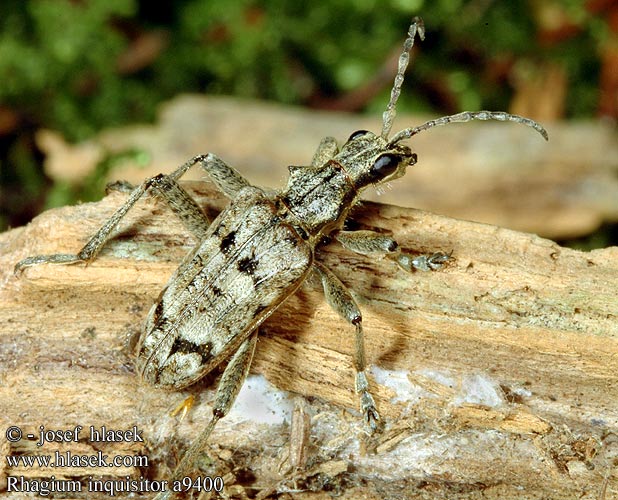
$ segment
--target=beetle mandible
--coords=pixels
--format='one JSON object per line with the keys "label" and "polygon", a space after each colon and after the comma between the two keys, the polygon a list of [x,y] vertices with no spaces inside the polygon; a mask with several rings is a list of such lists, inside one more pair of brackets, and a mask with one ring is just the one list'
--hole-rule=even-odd
{"label": "beetle mandible", "polygon": [[[365,188],[398,178],[417,162],[417,155],[401,142],[437,125],[475,120],[511,121],[532,127],[548,140],[545,129],[532,120],[503,112],[465,112],[429,121],[419,126],[404,129],[389,138],[409,57],[416,35],[424,39],[424,26],[420,18],[415,18],[409,27],[380,135],[364,130],[354,132],[339,150],[335,139],[328,137],[322,140],[309,166],[290,166],[287,186],[273,195],[253,186],[234,169],[213,154],[196,156],[169,175],[160,174],[143,182],[78,253],[28,257],[15,265],[16,272],[33,265],[45,263],[69,264],[93,260],[127,212],[147,191],[164,200],[199,242],[172,276],[148,314],[137,347],[135,366],[141,378],[157,386],[178,389],[190,385],[224,362],[228,361],[218,386],[211,420],[186,453],[174,472],[173,479],[179,479],[191,473],[195,460],[203,449],[214,426],[230,409],[248,373],[256,343],[258,328],[313,272],[319,276],[328,304],[355,329],[354,369],[363,419],[372,432],[379,427],[380,419],[366,376],[361,313],[352,295],[335,275],[314,258],[315,247],[328,235],[350,250],[362,254],[382,254],[393,260],[406,271],[439,269],[450,257],[442,252],[415,257],[401,250],[394,239],[374,232],[342,230],[345,220]],[[200,165],[231,202],[211,223],[178,181],[195,164]],[[168,498],[171,492],[164,492],[157,498]]]}

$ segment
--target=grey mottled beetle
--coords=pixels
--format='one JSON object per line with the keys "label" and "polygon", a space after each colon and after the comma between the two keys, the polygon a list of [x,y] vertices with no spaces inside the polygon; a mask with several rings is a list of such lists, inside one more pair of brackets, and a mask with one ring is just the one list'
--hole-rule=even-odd
{"label": "grey mottled beetle", "polygon": [[[409,166],[416,164],[417,156],[402,141],[432,127],[449,123],[476,120],[512,121],[532,127],[547,140],[547,132],[533,120],[501,112],[466,112],[433,120],[417,127],[407,128],[389,137],[404,76],[415,36],[424,37],[423,22],[415,17],[409,29],[380,135],[364,130],[354,132],[339,150],[334,138],[323,138],[309,166],[291,166],[287,187],[273,195],[251,185],[236,171],[213,154],[197,156],[169,175],[161,174],[145,181],[76,255],[64,254],[29,257],[16,264],[16,271],[35,264],[88,262],[95,257],[129,209],[148,191],[164,200],[199,241],[171,278],[148,315],[138,344],[136,366],[143,379],[159,387],[181,388],[193,383],[229,359],[218,387],[211,421],[189,449],[174,472],[174,479],[180,479],[190,473],[214,426],[229,411],[249,370],[260,324],[297,289],[312,271],[321,279],[327,302],[356,330],[354,360],[356,387],[364,420],[372,432],[378,428],[379,418],[366,376],[361,312],[351,294],[334,274],[314,259],[314,251],[325,235],[332,236],[348,249],[361,254],[384,254],[408,271],[439,269],[450,257],[442,253],[414,258],[401,250],[392,238],[368,231],[343,231],[344,221],[366,187],[401,177]],[[211,224],[196,203],[177,181],[190,167],[200,165],[232,202]],[[171,494],[168,490],[157,498],[168,498]]]}

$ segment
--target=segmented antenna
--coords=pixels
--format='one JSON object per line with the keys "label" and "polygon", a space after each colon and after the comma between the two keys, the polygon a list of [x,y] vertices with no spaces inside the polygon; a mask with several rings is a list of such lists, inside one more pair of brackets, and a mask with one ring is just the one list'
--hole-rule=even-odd
{"label": "segmented antenna", "polygon": [[398,64],[398,68],[391,94],[390,101],[383,115],[383,125],[381,138],[388,139],[396,113],[396,104],[399,97],[404,79],[404,74],[409,63],[409,56],[414,44],[414,40],[417,33],[420,39],[424,41],[425,30],[423,20],[419,17],[414,17],[408,31],[408,36],[405,41],[403,51],[399,58]]}
{"label": "segmented antenna", "polygon": [[423,131],[434,127],[456,122],[466,122],[474,120],[485,120],[510,121],[522,124],[531,127],[541,134],[545,140],[548,140],[548,135],[546,130],[538,123],[528,118],[503,112],[481,111],[476,112],[464,112],[431,120],[419,126],[405,129],[394,135],[389,142],[390,146],[402,140],[407,139]]}

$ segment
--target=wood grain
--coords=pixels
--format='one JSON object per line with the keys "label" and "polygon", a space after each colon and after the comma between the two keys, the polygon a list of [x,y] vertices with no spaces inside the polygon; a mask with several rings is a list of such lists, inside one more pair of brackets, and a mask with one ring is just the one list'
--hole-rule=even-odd
{"label": "wood grain", "polygon": [[[618,248],[582,253],[532,235],[482,224],[456,220],[420,211],[366,202],[353,212],[359,227],[392,233],[403,247],[419,252],[453,251],[454,261],[440,272],[405,274],[389,261],[356,256],[332,244],[320,249],[318,255],[355,293],[363,312],[369,363],[384,369],[398,370],[421,395],[412,402],[396,402],[394,389],[372,382],[387,430],[375,439],[363,438],[356,411],[351,360],[353,333],[326,305],[319,289],[310,282],[278,309],[263,327],[252,371],[263,375],[278,388],[308,396],[313,417],[308,464],[304,471],[291,472],[281,465],[287,449],[288,427],[220,422],[211,447],[212,468],[225,475],[230,495],[264,498],[277,492],[284,498],[325,498],[325,489],[336,490],[345,498],[385,498],[406,490],[405,498],[575,498],[609,498],[618,491],[615,461],[618,454]],[[29,255],[77,251],[127,195],[115,192],[100,202],[48,211],[26,227],[0,234],[0,414],[5,428],[14,424],[35,433],[39,426],[65,430],[76,425],[128,429],[135,425],[142,429],[147,442],[94,444],[87,441],[49,446],[78,453],[138,454],[150,457],[149,468],[112,468],[103,477],[166,477],[174,461],[208,419],[211,394],[206,381],[181,393],[167,393],[141,384],[133,372],[127,337],[135,333],[164,283],[194,242],[165,206],[153,200],[141,201],[96,261],[87,266],[37,266],[14,277],[12,266]],[[34,477],[101,477],[101,469],[9,469],[3,461],[2,475]],[[480,378],[491,383],[502,400],[494,405],[459,400],[462,388]],[[186,184],[211,215],[226,203],[206,183]],[[169,413],[191,393],[199,400],[182,423]],[[17,455],[36,451],[33,441],[10,444],[3,441],[6,454]]]}

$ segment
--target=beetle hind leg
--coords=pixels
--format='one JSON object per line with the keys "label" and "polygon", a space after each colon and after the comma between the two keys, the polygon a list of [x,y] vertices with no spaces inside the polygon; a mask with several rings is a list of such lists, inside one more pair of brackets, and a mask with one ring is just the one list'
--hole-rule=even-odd
{"label": "beetle hind leg", "polygon": [[[248,338],[243,341],[238,349],[231,358],[222,375],[218,385],[213,408],[213,415],[207,426],[191,445],[174,471],[172,477],[172,481],[181,481],[185,477],[190,475],[194,467],[197,458],[201,455],[212,432],[217,422],[229,412],[249,372],[257,341],[258,332],[257,328]],[[173,497],[169,490],[158,495],[154,500],[163,500]]]}

